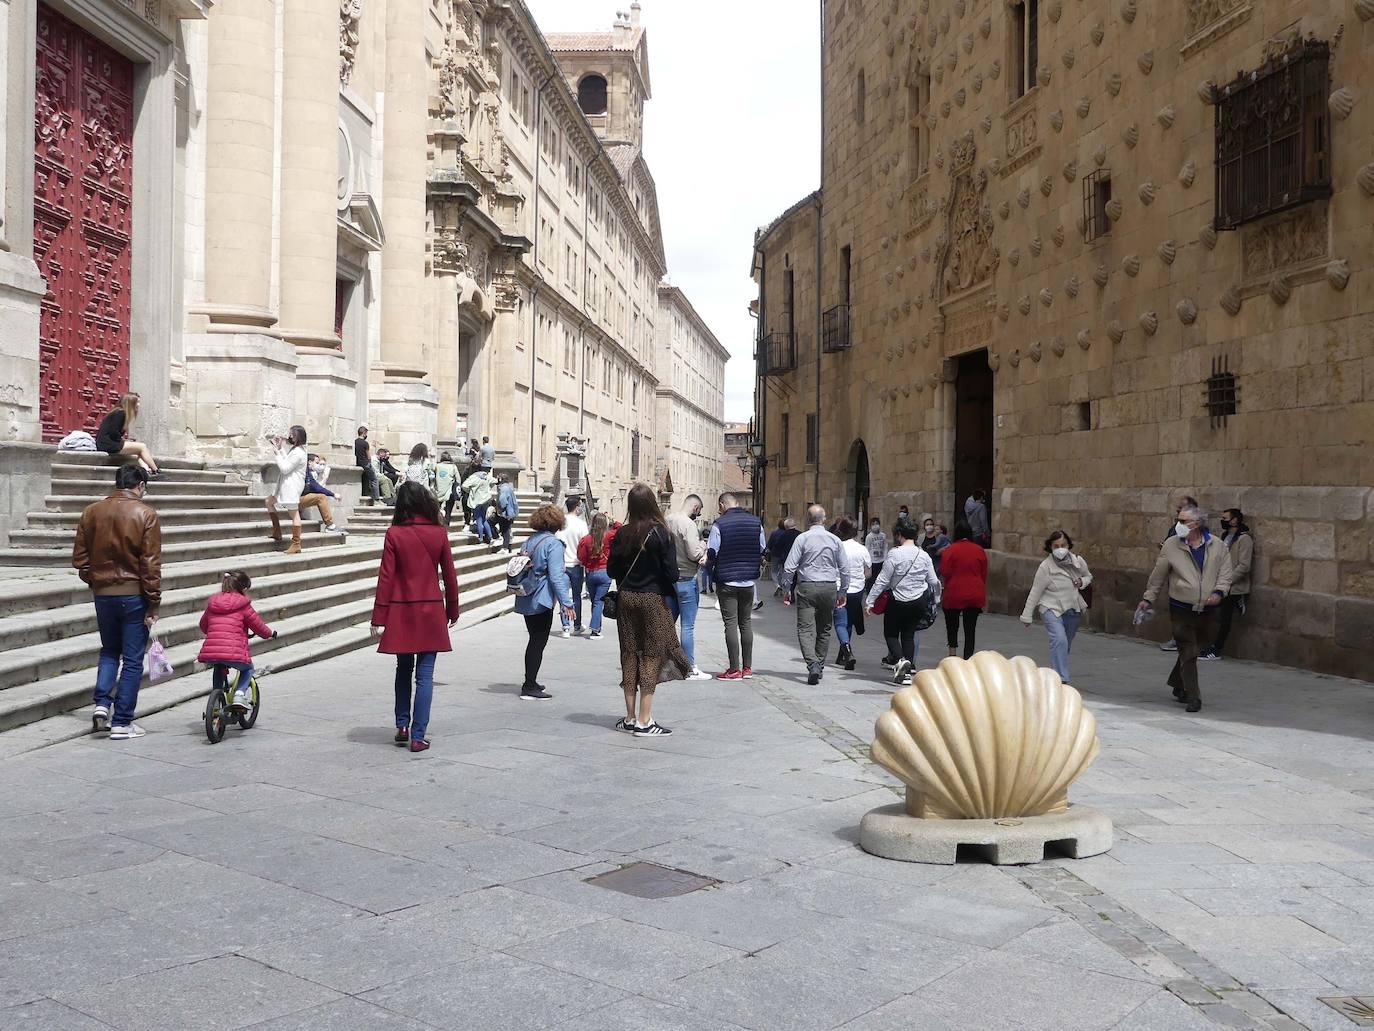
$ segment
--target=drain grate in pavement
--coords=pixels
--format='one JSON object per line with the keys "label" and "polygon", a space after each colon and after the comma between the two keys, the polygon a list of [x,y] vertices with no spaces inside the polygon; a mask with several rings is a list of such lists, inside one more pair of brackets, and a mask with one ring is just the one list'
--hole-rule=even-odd
{"label": "drain grate in pavement", "polygon": [[893,691],[885,689],[855,689],[851,692],[860,695],[887,696],[893,695]]}
{"label": "drain grate in pavement", "polygon": [[618,869],[587,879],[586,883],[640,898],[656,899],[680,896],[718,884],[716,880],[685,871],[663,867],[656,864],[640,862],[626,865]]}
{"label": "drain grate in pavement", "polygon": [[1358,1026],[1367,1027],[1374,1027],[1374,996],[1366,997],[1331,997],[1319,998],[1319,1001],[1327,1005]]}

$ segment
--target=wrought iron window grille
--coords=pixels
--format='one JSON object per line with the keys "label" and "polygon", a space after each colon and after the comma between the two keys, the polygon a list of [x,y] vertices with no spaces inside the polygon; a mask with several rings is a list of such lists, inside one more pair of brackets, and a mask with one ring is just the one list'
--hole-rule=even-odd
{"label": "wrought iron window grille", "polygon": [[1228,359],[1224,356],[1212,360],[1212,373],[1206,381],[1204,394],[1205,406],[1213,429],[1226,426],[1228,417],[1235,414],[1237,410],[1238,390],[1237,378],[1229,369]]}
{"label": "wrought iron window grille", "polygon": [[822,330],[822,350],[826,353],[833,353],[848,350],[851,344],[850,304],[841,304],[832,307],[823,313]]}
{"label": "wrought iron window grille", "polygon": [[764,375],[775,375],[795,371],[797,362],[795,333],[779,331],[768,335],[763,339],[762,356],[762,371]]}
{"label": "wrought iron window grille", "polygon": [[1330,117],[1327,109],[1330,75],[1330,47],[1325,41],[1308,39],[1215,91],[1216,187],[1214,229],[1222,231],[1313,200],[1332,195]]}
{"label": "wrought iron window grille", "polygon": [[1090,242],[1107,234],[1110,230],[1111,224],[1106,212],[1106,207],[1111,198],[1111,170],[1106,168],[1100,168],[1093,171],[1082,180],[1083,190],[1083,212],[1084,242]]}

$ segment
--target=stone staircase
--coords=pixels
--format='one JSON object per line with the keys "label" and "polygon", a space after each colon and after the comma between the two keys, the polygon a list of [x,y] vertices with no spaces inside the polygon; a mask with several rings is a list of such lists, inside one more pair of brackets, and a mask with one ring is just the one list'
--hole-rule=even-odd
{"label": "stone staircase", "polygon": [[[367,532],[345,535],[324,533],[318,519],[305,522],[301,555],[287,556],[268,539],[271,523],[261,500],[233,473],[185,461],[166,460],[161,478],[149,484],[145,500],[158,510],[163,531],[163,600],[156,630],[175,668],[174,678],[143,688],[140,713],[175,704],[208,691],[209,677],[186,678],[205,669],[194,661],[200,647],[199,616],[226,568],[244,569],[252,578],[254,606],[281,636],[273,641],[253,641],[254,661],[263,672],[290,668],[370,645],[369,621],[384,531],[392,510],[362,507],[353,516]],[[100,643],[89,592],[70,567],[72,539],[82,509],[112,490],[115,466],[102,455],[59,453],[55,458],[46,510],[29,514],[27,528],[10,533],[10,547],[0,550],[0,731],[24,725],[90,704]],[[451,533],[465,624],[508,612],[511,604],[504,585],[505,555],[471,543],[467,532]],[[524,519],[541,499],[523,493],[516,541],[525,539]],[[85,725],[73,720],[69,734]]]}

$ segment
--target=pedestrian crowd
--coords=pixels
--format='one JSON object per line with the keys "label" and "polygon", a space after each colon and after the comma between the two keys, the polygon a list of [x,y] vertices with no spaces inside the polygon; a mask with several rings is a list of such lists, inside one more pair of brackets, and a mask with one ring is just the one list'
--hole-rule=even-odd
{"label": "pedestrian crowd", "polygon": [[[704,500],[696,494],[665,515],[652,488],[640,483],[629,490],[622,519],[587,510],[580,496],[541,506],[529,516],[529,535],[507,565],[507,585],[528,632],[519,698],[536,702],[553,698],[538,678],[558,613],[562,638],[602,639],[607,618],[616,623],[625,711],[614,729],[643,738],[672,734],[653,713],[657,687],[667,679],[710,679],[697,662],[696,621],[704,593],[714,593],[721,614],[729,666],[714,676],[724,681],[753,678],[755,616],[761,572],[770,572],[775,595],[793,610],[807,684],[818,685],[831,665],[855,671],[861,658],[855,648],[871,620],[881,616],[882,664],[896,686],[911,684],[921,635],[943,615],[949,656],[974,656],[978,618],[987,607],[991,528],[986,491],[972,491],[951,531],[929,513],[916,522],[903,504],[888,534],[878,516],[830,516],[819,503],[807,507],[804,531],[785,513],[771,533],[728,492],[715,499],[716,519],[703,527]],[[373,449],[362,426],[353,447],[364,496],[394,509],[382,552],[371,622],[380,653],[395,655],[395,743],[417,753],[427,750],[435,666],[462,611],[448,529],[456,506],[477,542],[510,552],[519,503],[509,478],[493,469],[496,452],[487,437],[452,452],[415,444],[401,472],[385,448]],[[157,513],[143,498],[158,467],[148,448],[127,438],[138,417],[138,398],[129,394],[102,424],[98,449],[134,459],[116,470],[114,493],[84,509],[76,533],[72,562],[92,591],[101,644],[92,725],[115,741],[143,736],[133,720],[146,651],[161,601],[161,532]],[[1202,708],[1197,662],[1221,658],[1236,619],[1246,613],[1256,547],[1240,509],[1224,509],[1216,536],[1196,499],[1181,495],[1133,618],[1139,625],[1167,606],[1173,638],[1161,647],[1177,654],[1167,684],[1189,713]],[[1019,619],[1029,629],[1038,613],[1049,640],[1052,667],[1069,684],[1072,643],[1094,601],[1092,569],[1065,529],[1048,534]],[[252,606],[248,574],[231,570],[199,621],[205,642],[198,658],[223,679],[234,673],[231,710],[245,713],[253,670],[249,638],[276,636]],[[266,504],[275,541],[284,542],[284,518],[290,517],[289,555],[301,551],[301,510],[318,509],[326,531],[337,532],[325,459],[308,451],[306,430],[296,425],[270,443],[279,478]]]}

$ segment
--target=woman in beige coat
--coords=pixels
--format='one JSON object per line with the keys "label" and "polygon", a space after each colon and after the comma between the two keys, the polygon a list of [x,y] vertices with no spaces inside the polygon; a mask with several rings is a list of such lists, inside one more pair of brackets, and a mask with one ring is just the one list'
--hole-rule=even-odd
{"label": "woman in beige coat", "polygon": [[1187,535],[1174,535],[1164,542],[1138,609],[1149,610],[1166,584],[1173,635],[1178,644],[1177,658],[1168,680],[1176,700],[1186,704],[1187,712],[1198,712],[1201,706],[1196,664],[1200,649],[1212,640],[1218,607],[1229,593],[1233,577],[1233,565],[1226,545],[1206,529],[1206,514],[1192,505],[1180,510],[1178,520],[1186,527]]}
{"label": "woman in beige coat", "polygon": [[1087,604],[1082,592],[1092,584],[1092,576],[1084,559],[1073,553],[1073,541],[1065,531],[1057,530],[1046,539],[1044,546],[1047,556],[1038,568],[1021,617],[1024,627],[1030,627],[1037,607],[1050,639],[1052,666],[1065,684],[1070,683],[1068,660],[1072,644]]}

